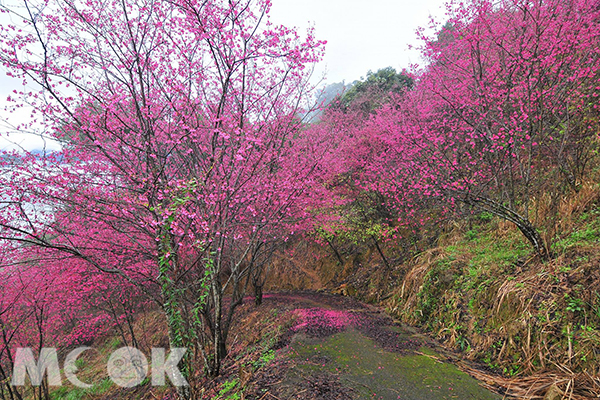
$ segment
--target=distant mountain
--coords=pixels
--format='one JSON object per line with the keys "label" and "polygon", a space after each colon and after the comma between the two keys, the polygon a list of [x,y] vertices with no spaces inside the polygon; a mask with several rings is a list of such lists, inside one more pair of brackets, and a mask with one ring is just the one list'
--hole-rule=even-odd
{"label": "distant mountain", "polygon": [[333,83],[324,87],[319,94],[316,101],[317,105],[321,107],[321,109],[312,112],[306,115],[306,120],[315,122],[319,120],[322,113],[332,101],[341,96],[353,86],[353,83],[348,84],[344,81],[342,82]]}
{"label": "distant mountain", "polygon": [[[3,153],[0,153],[0,164],[20,164],[23,156],[23,152],[7,152]],[[34,149],[27,152],[37,158],[41,159],[50,156],[55,156],[59,161],[62,160],[62,155],[58,154],[60,152],[56,150],[46,149]]]}

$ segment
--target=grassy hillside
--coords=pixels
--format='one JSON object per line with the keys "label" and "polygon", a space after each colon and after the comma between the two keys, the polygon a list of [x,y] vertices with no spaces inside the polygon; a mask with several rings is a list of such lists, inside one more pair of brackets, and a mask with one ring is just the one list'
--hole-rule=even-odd
{"label": "grassy hillside", "polygon": [[[507,377],[521,378],[550,371],[561,375],[563,380],[559,386],[566,392],[576,387],[582,395],[587,386],[598,394],[598,383],[589,377],[598,377],[600,362],[600,245],[600,201],[598,184],[589,183],[563,203],[560,209],[559,228],[552,246],[555,257],[546,263],[534,256],[518,231],[510,225],[484,214],[465,224],[456,226],[452,232],[438,241],[438,245],[420,254],[404,266],[406,273],[401,285],[385,303],[389,311],[404,321],[418,325],[446,344],[462,352],[469,358],[485,363],[491,371]],[[539,395],[544,393],[552,379],[539,379]]]}
{"label": "grassy hillside", "polygon": [[518,396],[573,394],[574,398],[596,397],[600,392],[600,278],[600,187],[598,179],[590,177],[577,189],[555,197],[543,196],[535,200],[534,210],[543,235],[554,255],[548,262],[541,260],[515,226],[486,213],[448,222],[421,232],[411,243],[387,242],[383,250],[394,266],[387,268],[373,246],[340,246],[341,261],[328,247],[297,242],[292,256],[280,256],[271,288],[325,288],[385,306],[389,313],[407,323],[418,326],[449,347],[487,366],[490,375],[480,377],[512,389],[512,393]]}

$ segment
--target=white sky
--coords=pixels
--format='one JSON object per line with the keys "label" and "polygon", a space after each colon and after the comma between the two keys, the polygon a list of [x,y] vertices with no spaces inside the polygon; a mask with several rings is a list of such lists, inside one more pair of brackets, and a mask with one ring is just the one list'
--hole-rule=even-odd
{"label": "white sky", "polygon": [[[444,0],[272,0],[271,21],[276,24],[299,28],[299,33],[303,34],[309,26],[314,26],[316,37],[327,41],[325,58],[317,70],[316,77],[326,74],[326,84],[344,81],[348,83],[365,76],[368,70],[374,71],[390,66],[399,70],[409,67],[411,63],[420,63],[419,52],[414,49],[409,51],[409,45],[419,45],[415,31],[419,27],[428,27],[430,14],[439,22],[444,22]],[[13,130],[12,126],[29,119],[29,113],[25,110],[9,115],[3,111],[7,96],[15,89],[19,88],[20,83],[6,76],[0,67],[0,149],[15,148],[17,144],[29,150],[43,148],[44,144],[49,148],[58,148],[54,145],[44,142],[41,138],[12,132],[8,140],[4,137],[6,133]],[[7,23],[3,18],[0,23]]]}
{"label": "white sky", "polygon": [[444,22],[445,0],[272,0],[271,20],[276,23],[300,28],[302,34],[308,26],[314,26],[317,38],[327,40],[326,53],[322,68],[326,68],[328,83],[340,82],[344,80],[349,83],[366,75],[369,70],[375,71],[390,66],[399,71],[404,68],[408,68],[410,63],[420,63],[419,51],[408,49],[409,45],[420,45],[416,33],[417,27],[428,27],[430,14],[439,22]]}

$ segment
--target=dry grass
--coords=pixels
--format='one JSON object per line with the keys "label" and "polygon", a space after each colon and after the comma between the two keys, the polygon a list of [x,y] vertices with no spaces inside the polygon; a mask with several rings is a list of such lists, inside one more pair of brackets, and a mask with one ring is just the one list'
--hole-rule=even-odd
{"label": "dry grass", "polygon": [[[485,373],[473,370],[473,374],[493,385],[505,387],[509,395],[526,399],[542,399],[550,389],[554,394],[551,400],[568,399],[599,398],[600,340],[600,315],[596,318],[590,309],[600,294],[600,241],[589,238],[589,232],[594,232],[598,225],[590,225],[600,217],[594,213],[600,203],[600,176],[590,175],[589,180],[581,183],[576,192],[552,195],[545,193],[532,199],[530,206],[532,218],[549,246],[560,241],[562,246],[555,247],[555,259],[544,263],[536,257],[518,230],[512,223],[494,218],[451,221],[436,230],[435,245],[431,247],[425,234],[417,244],[387,243],[384,253],[398,255],[399,249],[421,250],[417,255],[396,265],[390,273],[384,274],[379,258],[366,251],[344,260],[345,265],[339,265],[328,248],[303,247],[303,255],[288,263],[288,269],[272,281],[275,287],[302,288],[348,287],[357,288],[357,297],[382,304],[390,313],[411,324],[421,326],[448,346],[464,351],[465,358],[484,362],[499,374]],[[296,272],[289,274],[290,264]]]}
{"label": "dry grass", "polygon": [[327,281],[331,279],[331,274],[341,267],[336,267],[334,259],[318,245],[300,240],[296,240],[288,244],[289,248],[278,251],[273,257],[272,268],[265,285],[265,291],[294,290],[315,290],[326,286]]}
{"label": "dry grass", "polygon": [[[385,303],[388,310],[406,322],[421,325],[448,346],[458,349],[460,345],[468,359],[483,361],[502,374],[492,374],[463,365],[464,369],[491,387],[503,387],[507,395],[524,399],[581,399],[600,398],[600,316],[591,311],[593,305],[600,306],[600,272],[597,267],[600,263],[600,241],[590,239],[590,232],[595,232],[595,215],[582,218],[584,214],[597,209],[600,198],[600,184],[591,180],[581,184],[578,191],[557,199],[545,194],[534,200],[534,207],[548,243],[563,240],[562,249],[552,261],[544,263],[533,255],[521,257],[510,265],[496,265],[493,256],[485,260],[486,246],[495,241],[506,247],[522,239],[514,225],[497,219],[481,226],[480,233],[491,240],[466,240],[465,233],[473,228],[465,223],[452,223],[437,242],[437,247],[424,251],[404,266],[406,272],[402,284]],[[422,314],[428,296],[437,302],[431,317]],[[443,273],[453,274],[453,281],[445,283]],[[481,282],[488,283],[482,290],[478,286]]]}
{"label": "dry grass", "polygon": [[587,181],[582,184],[577,192],[573,192],[561,199],[558,209],[558,213],[560,216],[557,226],[557,231],[562,233],[571,232],[576,226],[576,220],[584,211],[588,210],[593,203],[597,201],[600,196],[600,187],[596,181]]}
{"label": "dry grass", "polygon": [[480,381],[486,387],[492,390],[499,390],[505,393],[505,395],[525,400],[587,400],[595,398],[600,398],[600,379],[587,373],[577,373],[561,368],[518,378],[506,378],[496,375],[492,375],[473,368],[463,363],[461,368]]}

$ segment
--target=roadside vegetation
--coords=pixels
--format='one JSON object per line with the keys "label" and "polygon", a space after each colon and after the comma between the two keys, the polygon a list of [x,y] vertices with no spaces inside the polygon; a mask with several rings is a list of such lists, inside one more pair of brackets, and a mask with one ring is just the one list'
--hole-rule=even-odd
{"label": "roadside vegetation", "polygon": [[485,366],[487,370],[464,368],[491,387],[508,389],[507,393],[519,398],[542,398],[548,393],[558,399],[571,397],[577,399],[595,398],[600,392],[598,380],[600,360],[600,230],[600,185],[596,176],[598,170],[595,166],[577,191],[568,191],[554,207],[548,196],[537,203],[553,255],[551,260],[541,260],[514,225],[485,212],[424,227],[408,243],[388,240],[381,246],[393,268],[388,270],[373,242],[356,243],[336,237],[337,251],[342,263],[327,244],[312,248],[311,253],[320,254],[314,262],[284,258],[279,263],[289,269],[295,262],[297,271],[316,271],[316,276],[300,272],[296,278],[287,282],[288,287],[326,287],[333,292],[353,296],[385,307],[390,314],[404,322],[418,327],[463,357]]}

